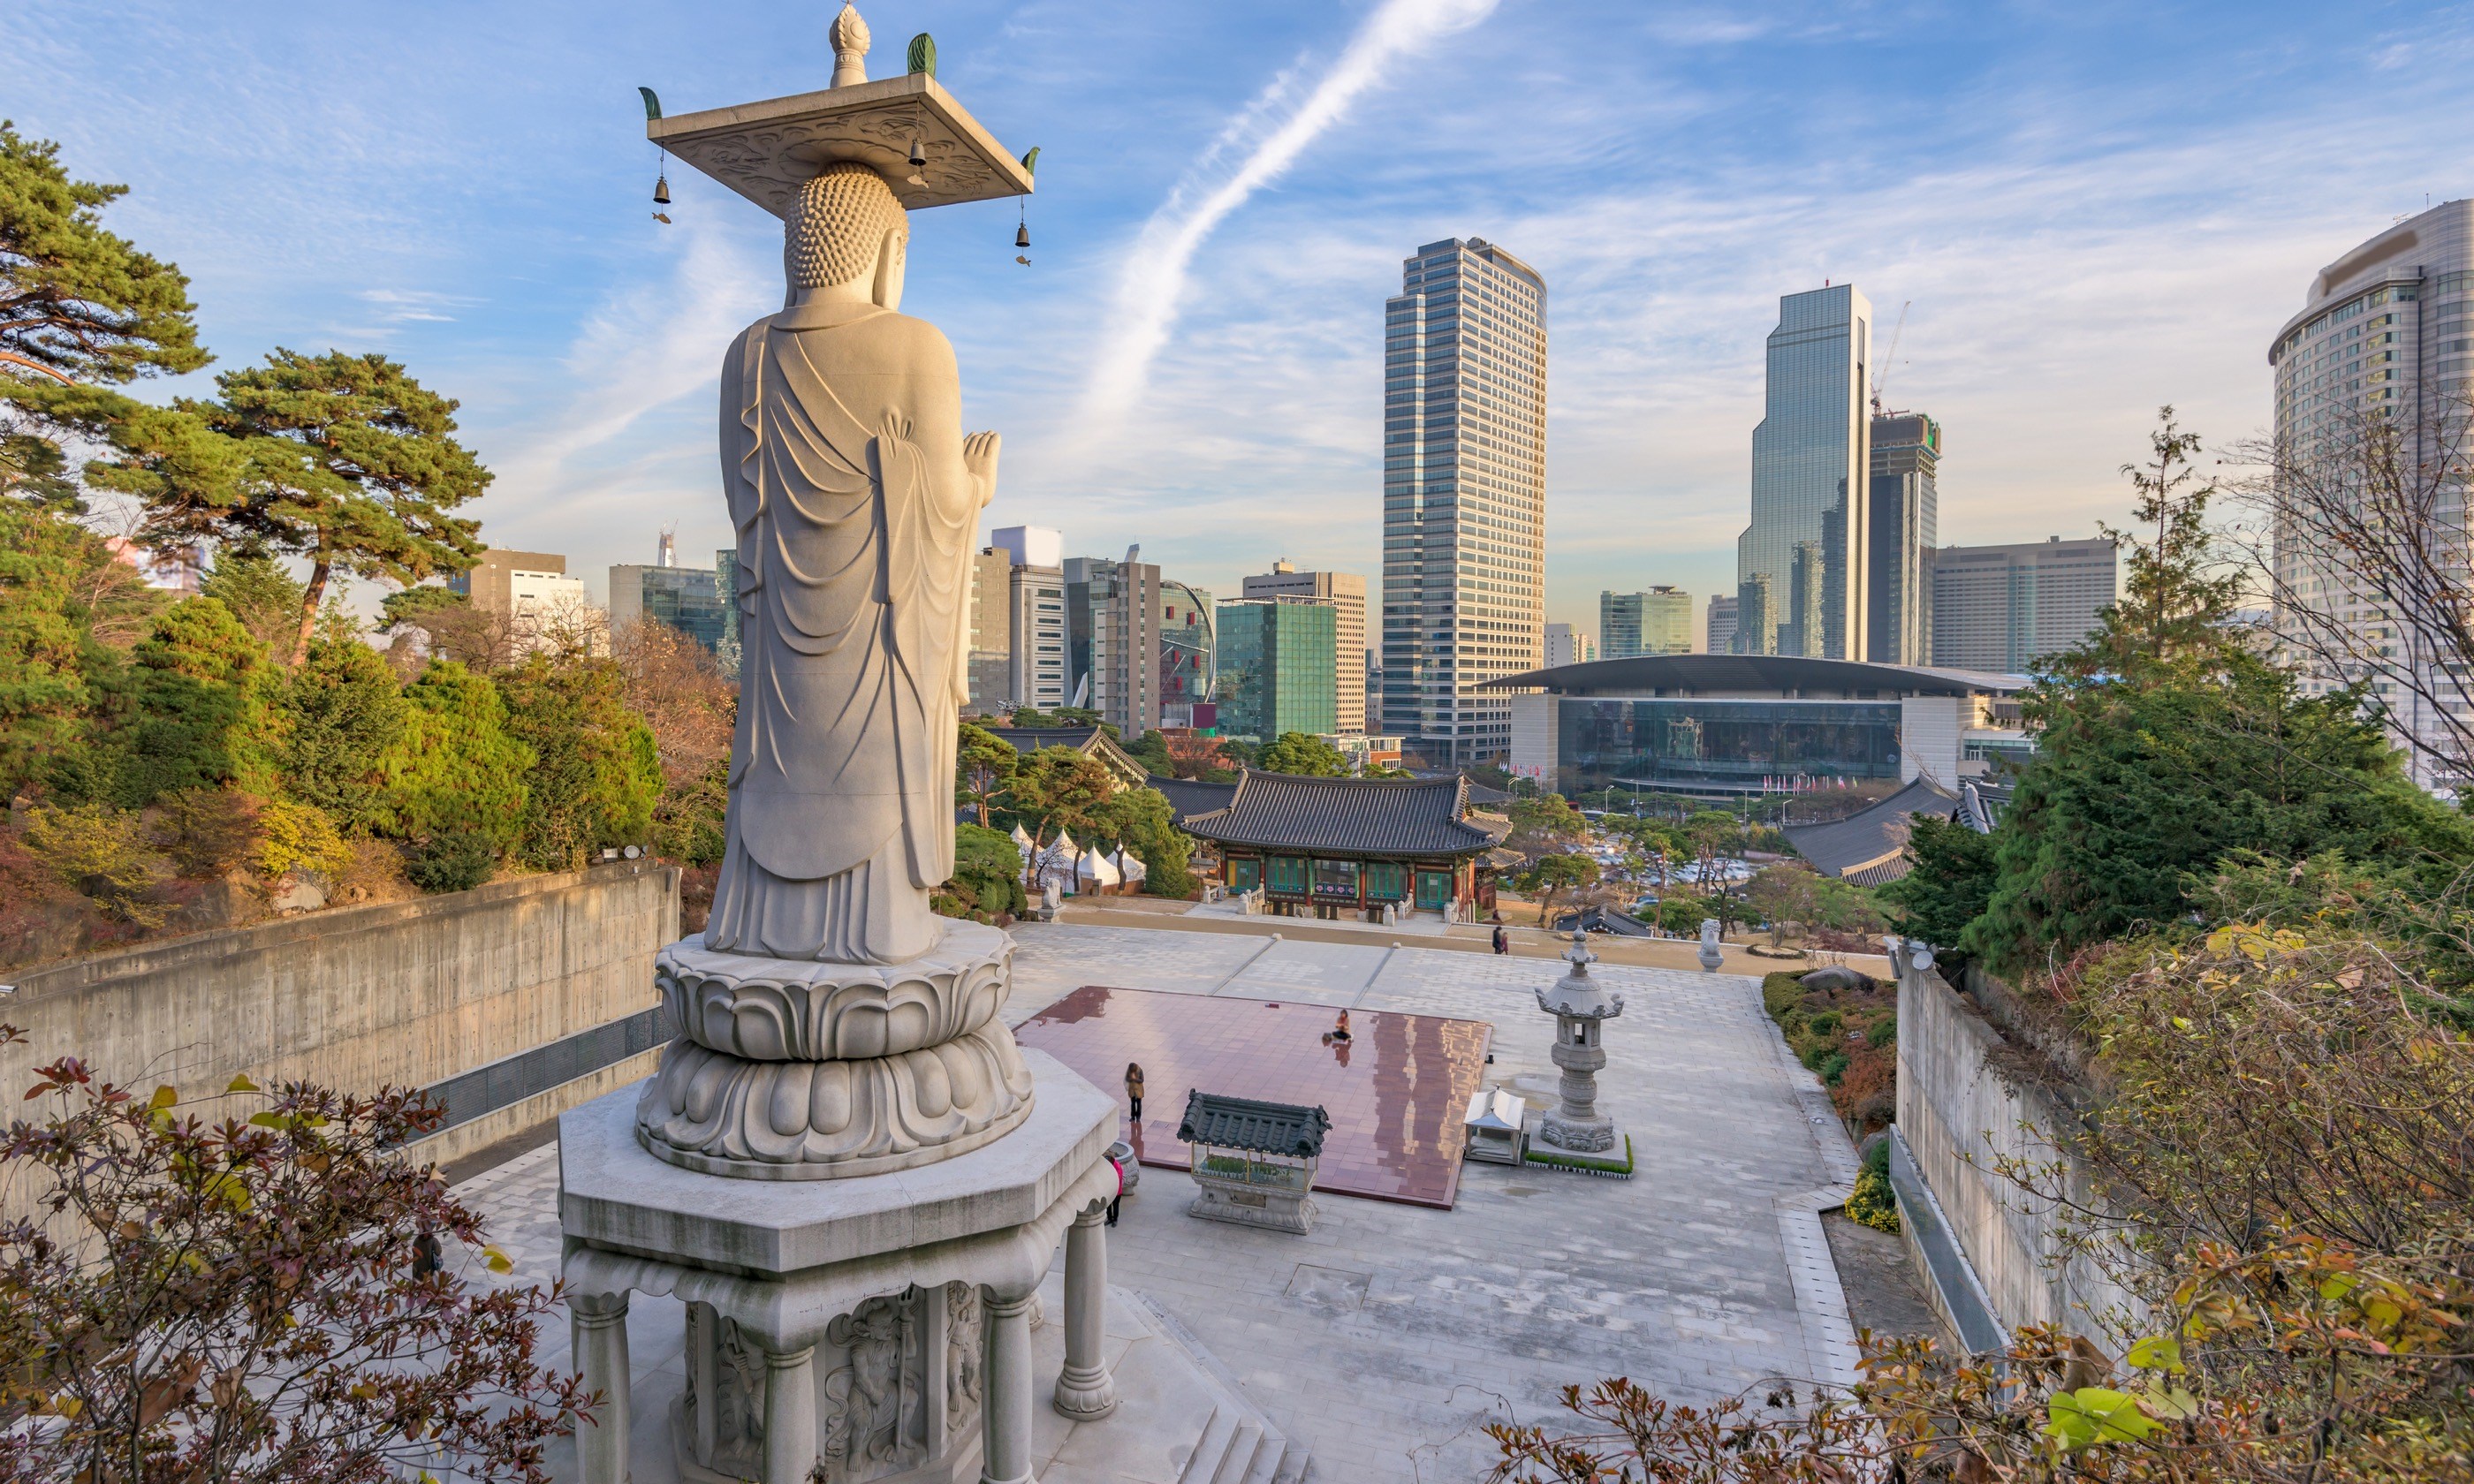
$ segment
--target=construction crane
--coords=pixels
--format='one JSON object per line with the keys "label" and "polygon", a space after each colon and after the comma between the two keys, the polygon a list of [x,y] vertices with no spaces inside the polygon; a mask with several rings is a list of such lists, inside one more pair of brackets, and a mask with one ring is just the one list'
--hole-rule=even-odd
{"label": "construction crane", "polygon": [[1871,407],[1875,416],[1881,416],[1884,411],[1883,392],[1888,371],[1895,359],[1896,352],[1912,300],[1903,302],[1886,355],[1876,362],[1871,385]]}

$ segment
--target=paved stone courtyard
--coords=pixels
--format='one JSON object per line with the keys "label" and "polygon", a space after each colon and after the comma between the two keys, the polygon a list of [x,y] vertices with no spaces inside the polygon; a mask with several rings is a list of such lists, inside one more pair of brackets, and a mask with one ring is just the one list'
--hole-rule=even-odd
{"label": "paved stone courtyard", "polygon": [[[1843,1375],[1850,1352],[1844,1303],[1816,1211],[1854,1173],[1854,1158],[1815,1081],[1786,1056],[1750,977],[1601,965],[1593,970],[1626,997],[1625,1013],[1608,1025],[1601,1099],[1632,1135],[1638,1175],[1628,1182],[1484,1164],[1467,1165],[1451,1211],[1326,1196],[1317,1231],[1302,1238],[1195,1221],[1182,1214],[1191,1184],[1174,1171],[1147,1168],[1110,1237],[1110,1281],[1147,1293],[1195,1331],[1278,1425],[1312,1448],[1315,1479],[1429,1481],[1481,1477],[1489,1455],[1479,1425],[1503,1415],[1550,1420],[1560,1385],[1621,1374],[1684,1400],[1710,1400],[1775,1376]],[[1540,1098],[1552,1092],[1551,1025],[1531,995],[1561,965],[1435,950],[1068,924],[1020,926],[1009,1021],[1018,1023],[1074,989],[1095,984],[1479,1018],[1495,1025],[1493,1078]],[[542,1148],[462,1186],[525,1278],[553,1278],[558,1258],[555,1148]],[[667,1301],[640,1301],[630,1323],[638,1374],[677,1363],[679,1321]],[[657,1418],[639,1410],[638,1465],[668,1453]],[[544,1335],[548,1359],[566,1364],[565,1325]],[[1048,1484],[1096,1484],[1103,1475],[1051,1472]]]}

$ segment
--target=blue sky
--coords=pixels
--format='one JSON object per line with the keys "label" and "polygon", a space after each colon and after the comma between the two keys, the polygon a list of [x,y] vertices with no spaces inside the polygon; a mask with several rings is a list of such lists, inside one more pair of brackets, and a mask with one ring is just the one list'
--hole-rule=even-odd
{"label": "blue sky", "polygon": [[[2474,11],[2376,4],[1661,4],[1609,0],[875,0],[875,75],[890,73],[913,31],[936,35],[942,79],[1011,150],[1042,147],[1030,268],[1012,262],[1013,203],[985,202],[916,217],[906,309],[942,324],[960,353],[969,422],[1007,437],[992,523],[1059,526],[1071,551],[1115,555],[1132,541],[1176,575],[1225,591],[1273,559],[1378,572],[1381,305],[1415,246],[1456,234],[1495,239],[1540,269],[1550,286],[1549,615],[1593,626],[1598,589],[1670,582],[1703,596],[1731,579],[1777,296],[1852,278],[1888,324],[1912,300],[1888,395],[1943,420],[1942,539],[1969,543],[2084,535],[2126,505],[2119,473],[2162,401],[2216,443],[2260,430],[2269,415],[2265,346],[2322,265],[2401,215],[2469,192]],[[77,174],[132,184],[113,227],[185,269],[221,366],[248,365],[271,347],[382,349],[461,403],[463,431],[498,477],[478,511],[494,544],[564,552],[598,592],[607,563],[647,560],[666,522],[691,556],[727,539],[715,466],[714,372],[735,330],[780,302],[778,224],[691,171],[672,170],[675,226],[653,223],[638,84],[677,112],[822,87],[836,3],[19,3],[0,10],[12,68],[0,112],[59,142]]]}

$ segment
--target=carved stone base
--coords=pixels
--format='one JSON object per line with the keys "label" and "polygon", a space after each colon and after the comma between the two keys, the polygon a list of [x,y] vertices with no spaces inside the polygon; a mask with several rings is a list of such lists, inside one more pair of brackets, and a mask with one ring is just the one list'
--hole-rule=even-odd
{"label": "carved stone base", "polygon": [[918,958],[888,966],[776,959],[710,950],[697,934],[663,948],[656,961],[656,984],[683,1035],[714,1050],[755,1061],[865,1059],[897,1055],[947,1041],[994,1020],[1007,994],[1011,939],[999,929],[962,920],[946,922],[939,945]]}
{"label": "carved stone base", "polygon": [[1549,1148],[1575,1153],[1594,1154],[1609,1151],[1616,1146],[1616,1131],[1612,1119],[1570,1120],[1551,1112],[1541,1117],[1538,1127],[1537,1141]]}
{"label": "carved stone base", "polygon": [[747,1061],[682,1038],[666,1048],[660,1072],[645,1083],[637,1109],[638,1137],[646,1150],[667,1162],[706,1173],[767,1180],[820,1180],[877,1174],[946,1160],[999,1138],[1030,1115],[1032,1082],[1009,1029],[995,1022],[929,1048],[862,1061]]}

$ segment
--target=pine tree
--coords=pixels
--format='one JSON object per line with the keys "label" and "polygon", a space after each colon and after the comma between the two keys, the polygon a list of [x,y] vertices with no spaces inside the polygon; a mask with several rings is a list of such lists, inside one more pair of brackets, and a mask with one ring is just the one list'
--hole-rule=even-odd
{"label": "pine tree", "polygon": [[0,788],[12,792],[35,764],[67,747],[84,728],[84,716],[92,700],[84,659],[86,622],[78,595],[80,575],[109,559],[93,538],[80,528],[38,512],[0,505]]}
{"label": "pine tree", "polygon": [[238,470],[174,436],[186,430],[167,426],[163,442],[138,444],[107,475],[113,486],[140,495],[149,502],[148,540],[160,546],[206,539],[258,542],[276,553],[305,556],[311,563],[289,650],[293,664],[305,656],[331,580],[339,573],[412,585],[436,575],[469,569],[482,549],[475,522],[451,513],[487,488],[491,474],[453,437],[455,401],[425,390],[401,366],[375,353],[309,356],[279,348],[260,367],[218,376],[219,401],[179,403],[176,410],[233,452]]}
{"label": "pine tree", "polygon": [[167,609],[136,649],[109,705],[118,722],[98,750],[106,756],[101,782],[124,807],[144,807],[164,793],[193,787],[233,785],[262,797],[277,792],[279,714],[283,681],[264,649],[217,599],[198,596]]}
{"label": "pine tree", "polygon": [[[73,180],[60,164],[55,143],[25,138],[0,120],[0,492],[54,509],[83,509],[61,444],[69,436],[102,433],[130,419],[159,425],[162,416],[109,389],[145,375],[193,371],[210,359],[198,343],[186,278],[174,266],[146,254],[101,226],[101,209],[127,193],[127,187]],[[180,441],[158,431],[168,446]]]}
{"label": "pine tree", "polygon": [[199,588],[202,594],[219,599],[253,635],[274,653],[292,639],[304,595],[304,586],[258,542],[245,541],[221,547]]}
{"label": "pine tree", "polygon": [[407,731],[408,706],[387,661],[338,625],[314,639],[305,658],[290,674],[283,697],[281,762],[286,789],[294,799],[324,810],[346,831],[362,829],[374,823],[386,777],[386,762]]}

